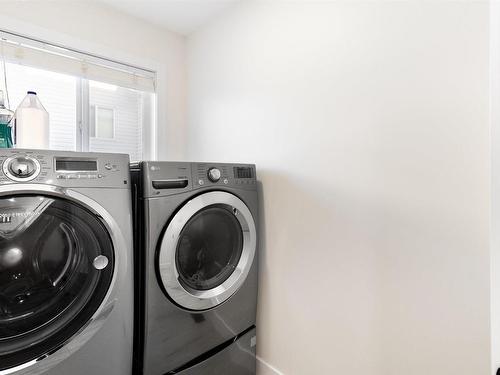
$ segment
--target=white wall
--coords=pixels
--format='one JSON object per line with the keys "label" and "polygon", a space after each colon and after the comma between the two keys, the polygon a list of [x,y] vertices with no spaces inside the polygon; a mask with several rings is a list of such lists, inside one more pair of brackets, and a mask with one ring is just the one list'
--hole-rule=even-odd
{"label": "white wall", "polygon": [[492,2],[490,13],[490,28],[491,32],[490,43],[490,108],[491,130],[491,153],[492,157],[491,170],[491,270],[491,301],[492,365],[493,373],[500,368],[500,146],[500,38],[500,2]]}
{"label": "white wall", "polygon": [[157,133],[159,159],[183,159],[185,140],[184,136],[185,126],[185,78],[185,38],[167,30],[153,26],[145,22],[102,5],[89,1],[21,1],[3,0],[0,5],[0,28],[81,50],[121,61],[156,70],[158,74],[158,135]]}
{"label": "white wall", "polygon": [[[263,187],[263,239],[258,327],[258,355],[284,374],[402,375],[485,375],[490,373],[489,238],[490,178],[488,80],[488,4],[484,2],[243,2],[188,39],[189,159],[256,162]],[[261,365],[260,374],[274,373],[271,368]]]}

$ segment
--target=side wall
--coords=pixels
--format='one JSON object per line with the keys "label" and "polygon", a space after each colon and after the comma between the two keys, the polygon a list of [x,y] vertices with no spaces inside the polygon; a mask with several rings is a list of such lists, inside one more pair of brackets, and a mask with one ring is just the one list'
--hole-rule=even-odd
{"label": "side wall", "polygon": [[495,1],[491,3],[490,26],[491,31],[490,48],[490,90],[491,146],[492,161],[491,166],[491,331],[492,373],[495,374],[500,367],[500,146],[500,32],[500,3]]}
{"label": "side wall", "polygon": [[262,186],[262,247],[258,326],[258,352],[261,359],[261,374],[269,374],[422,375],[490,375],[490,286],[489,231],[490,192],[489,113],[489,15],[487,2],[267,2],[242,2],[188,39],[188,155],[189,159],[256,162]]}

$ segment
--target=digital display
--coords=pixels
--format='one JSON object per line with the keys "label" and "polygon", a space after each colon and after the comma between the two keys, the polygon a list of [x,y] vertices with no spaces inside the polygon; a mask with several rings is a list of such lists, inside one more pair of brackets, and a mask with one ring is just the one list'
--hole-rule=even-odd
{"label": "digital display", "polygon": [[251,167],[234,167],[234,172],[235,178],[246,179],[254,178],[253,177],[253,171]]}
{"label": "digital display", "polygon": [[78,171],[87,172],[93,172],[97,171],[97,160],[81,159],[56,159],[56,171],[63,171],[74,172]]}

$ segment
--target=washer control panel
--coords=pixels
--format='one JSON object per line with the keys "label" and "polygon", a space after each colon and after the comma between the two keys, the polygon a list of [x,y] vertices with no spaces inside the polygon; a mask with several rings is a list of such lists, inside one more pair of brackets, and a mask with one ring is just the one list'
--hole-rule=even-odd
{"label": "washer control panel", "polygon": [[129,178],[128,167],[129,159],[127,155],[119,154],[93,153],[84,153],[59,151],[16,149],[5,149],[0,151],[0,161],[1,165],[0,184],[13,183],[39,183],[57,185],[66,187],[85,186],[96,186],[98,180],[98,186],[107,187],[123,187],[129,184]]}

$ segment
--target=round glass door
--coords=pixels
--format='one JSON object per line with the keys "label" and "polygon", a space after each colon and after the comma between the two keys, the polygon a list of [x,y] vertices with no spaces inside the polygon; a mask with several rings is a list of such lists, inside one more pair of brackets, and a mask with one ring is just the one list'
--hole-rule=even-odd
{"label": "round glass door", "polygon": [[243,236],[241,227],[231,208],[226,205],[218,205],[205,208],[196,213],[186,224],[180,234],[176,252],[176,266],[179,273],[180,280],[189,287],[196,290],[210,290],[220,285],[230,276],[240,260],[243,247]]}
{"label": "round glass door", "polygon": [[225,192],[209,192],[196,197],[185,204],[174,216],[167,227],[163,236],[159,253],[158,264],[162,285],[169,298],[182,307],[193,310],[202,310],[211,308],[227,300],[243,283],[252,265],[256,246],[256,232],[253,218],[247,206],[237,197]]}
{"label": "round glass door", "polygon": [[106,294],[113,276],[114,256],[112,241],[106,228],[96,215],[85,207],[69,200],[48,196],[27,196],[0,197],[0,370],[11,368],[25,363],[59,347],[75,335],[90,319],[100,306]]}

